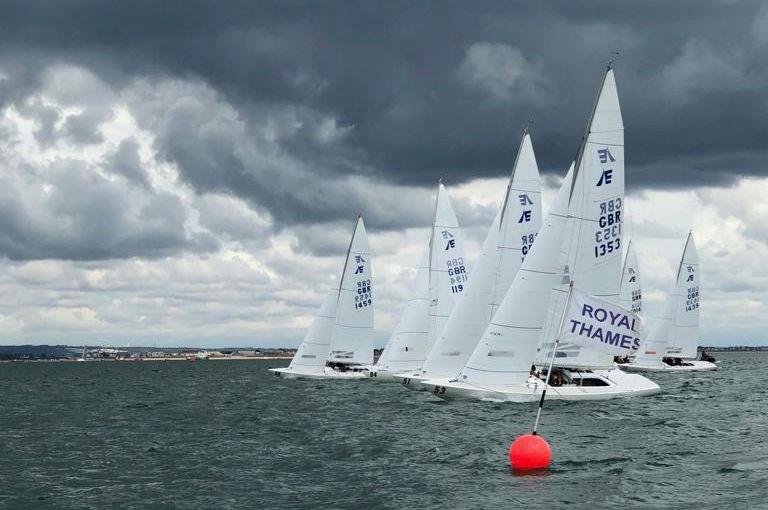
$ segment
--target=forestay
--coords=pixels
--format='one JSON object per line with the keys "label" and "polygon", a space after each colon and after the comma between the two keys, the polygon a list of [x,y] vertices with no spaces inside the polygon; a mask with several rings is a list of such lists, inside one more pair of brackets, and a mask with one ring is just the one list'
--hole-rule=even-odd
{"label": "forestay", "polygon": [[473,269],[471,278],[464,291],[457,299],[447,322],[425,362],[421,373],[429,377],[453,377],[462,369],[501,302],[529,250],[541,225],[541,182],[530,136],[527,129],[523,135],[504,199],[488,232],[479,258]]}
{"label": "forestay", "polygon": [[373,357],[373,287],[370,250],[362,216],[359,216],[348,250],[340,284],[335,323],[332,330],[330,361],[354,364],[372,364]]}
{"label": "forestay", "polygon": [[338,301],[339,287],[335,287],[327,293],[310,327],[307,331],[302,343],[295,354],[289,366],[289,370],[304,373],[323,373],[328,357],[329,358],[331,334],[336,316],[336,306]]}
{"label": "forestay", "polygon": [[[622,232],[624,189],[624,130],[613,70],[609,67],[606,71],[590,121],[577,158],[568,210],[568,228],[562,244],[563,264],[569,272],[578,291],[618,303],[622,265]],[[564,367],[607,368],[612,366],[612,357],[606,352],[567,342],[560,345],[555,365]],[[553,294],[548,310],[540,354],[536,363],[548,363],[565,304],[566,288],[565,284]]]}
{"label": "forestay", "polygon": [[405,304],[401,313],[400,318],[385,348],[375,366],[376,370],[381,370],[393,372],[418,369],[423,363],[426,356],[427,341],[429,326],[429,251],[425,250],[415,276],[412,289],[408,300]]}
{"label": "forestay", "polygon": [[567,223],[567,205],[571,190],[573,167],[571,167],[543,223],[538,235],[492,319],[459,376],[461,381],[480,386],[517,386],[527,380],[540,338],[550,295],[553,288],[563,280],[563,268],[559,249]]}
{"label": "forestay", "polygon": [[447,320],[453,307],[456,297],[465,290],[468,279],[468,274],[465,263],[463,243],[455,213],[443,184],[439,181],[435,207],[435,211],[430,241],[429,280],[430,297],[429,316],[429,332],[426,353],[430,351]]}

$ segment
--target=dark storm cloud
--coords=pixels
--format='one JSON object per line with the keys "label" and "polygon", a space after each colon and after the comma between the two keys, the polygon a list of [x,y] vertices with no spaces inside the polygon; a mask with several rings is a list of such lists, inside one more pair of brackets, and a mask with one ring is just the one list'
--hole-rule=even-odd
{"label": "dark storm cloud", "polygon": [[[575,152],[604,65],[614,50],[623,50],[616,64],[627,136],[628,182],[633,187],[678,187],[729,183],[741,175],[764,175],[767,137],[764,122],[768,107],[768,18],[761,2],[690,2],[628,2],[389,2],[325,3],[211,2],[32,2],[0,4],[0,47],[8,62],[5,74],[19,73],[0,83],[0,98],[10,101],[37,78],[17,62],[21,57],[81,64],[118,87],[140,76],[199,79],[211,85],[236,111],[237,122],[204,123],[211,113],[188,103],[167,113],[156,127],[158,154],[178,164],[183,178],[202,191],[229,191],[271,211],[278,224],[311,223],[334,220],[349,214],[349,208],[371,208],[357,197],[338,193],[346,189],[345,176],[364,174],[380,181],[430,186],[439,174],[457,183],[479,176],[507,175],[514,156],[519,132],[528,119],[534,119],[534,141],[542,170],[560,175]],[[246,141],[276,118],[287,119],[285,111],[293,111],[295,127],[282,130],[271,148],[281,157],[264,157],[264,147],[249,150]],[[395,228],[414,222],[400,209],[372,220],[372,227]],[[87,143],[95,122],[72,120],[71,135]],[[330,132],[345,134],[329,140],[321,128],[330,118],[337,124]],[[339,197],[351,201],[340,206]]]}

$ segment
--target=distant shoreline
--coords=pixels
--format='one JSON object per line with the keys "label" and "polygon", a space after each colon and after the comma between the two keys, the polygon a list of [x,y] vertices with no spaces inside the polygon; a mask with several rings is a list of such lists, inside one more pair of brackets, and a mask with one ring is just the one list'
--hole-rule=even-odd
{"label": "distant shoreline", "polygon": [[136,362],[181,361],[197,362],[214,361],[248,361],[271,360],[291,360],[292,356],[272,356],[268,357],[242,356],[228,356],[226,357],[212,357],[205,359],[201,359],[181,357],[158,357],[152,358],[148,357],[140,358],[112,359],[108,358],[100,359],[90,359],[83,361],[72,359],[28,359],[0,360],[0,363],[89,363],[112,362]]}

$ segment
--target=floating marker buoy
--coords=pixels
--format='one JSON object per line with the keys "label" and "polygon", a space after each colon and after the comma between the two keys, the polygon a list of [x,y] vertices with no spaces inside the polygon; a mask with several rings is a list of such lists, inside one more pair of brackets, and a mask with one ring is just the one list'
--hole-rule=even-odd
{"label": "floating marker buoy", "polygon": [[519,437],[512,442],[509,452],[509,457],[512,468],[516,470],[531,470],[548,468],[551,460],[551,449],[547,442],[539,436],[534,434],[526,434]]}

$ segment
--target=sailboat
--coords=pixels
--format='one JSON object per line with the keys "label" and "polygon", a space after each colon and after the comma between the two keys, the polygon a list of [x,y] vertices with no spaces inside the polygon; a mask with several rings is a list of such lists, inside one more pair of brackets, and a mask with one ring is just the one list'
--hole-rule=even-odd
{"label": "sailboat", "polygon": [[463,242],[455,213],[443,183],[439,180],[434,211],[427,250],[419,265],[410,297],[404,307],[399,321],[377,363],[370,369],[369,376],[378,381],[400,381],[401,374],[417,370],[422,366],[435,341],[438,332],[442,330],[458,296],[462,295],[467,285],[468,277],[464,256]]}
{"label": "sailboat", "polygon": [[593,400],[614,398],[620,396],[653,394],[660,391],[658,385],[638,374],[628,374],[614,367],[612,354],[574,342],[565,342],[560,350],[555,340],[560,338],[568,300],[573,286],[581,293],[610,302],[618,302],[622,259],[621,254],[624,187],[624,139],[623,126],[613,70],[610,65],[606,70],[592,114],[575,163],[567,175],[532,248],[522,265],[497,311],[467,363],[455,379],[425,381],[436,395],[448,399],[486,399],[519,402],[539,399],[545,384],[540,367],[547,366],[554,355],[554,370],[558,375],[550,384],[547,391],[550,398],[569,400]]}
{"label": "sailboat", "polygon": [[[627,242],[620,286],[620,292],[619,303],[622,308],[638,315],[642,313],[642,295],[639,265],[637,259],[631,239]],[[630,357],[615,356],[614,361],[620,364],[630,362]]]}
{"label": "sailboat", "polygon": [[641,346],[634,360],[620,366],[628,370],[644,372],[693,371],[702,371],[717,370],[717,365],[709,361],[695,359],[697,355],[699,328],[699,259],[692,233],[688,233],[673,287],[669,294],[663,314],[650,329],[647,339]]}
{"label": "sailboat", "polygon": [[442,332],[427,358],[421,370],[404,376],[401,381],[406,386],[413,386],[420,380],[453,377],[462,369],[499,306],[526,255],[531,248],[542,223],[541,182],[530,134],[527,127],[523,133],[504,199],[487,234],[479,257],[465,291],[457,300]]}
{"label": "sailboat", "polygon": [[310,378],[361,379],[366,377],[362,367],[373,362],[373,291],[370,250],[361,214],[357,220],[346,256],[340,284],[327,294],[304,339],[288,367],[269,369],[277,376],[288,378]]}
{"label": "sailboat", "polygon": [[625,309],[637,314],[642,314],[642,294],[639,266],[631,238],[627,245],[622,273],[622,277],[620,289],[620,297],[619,304]]}

